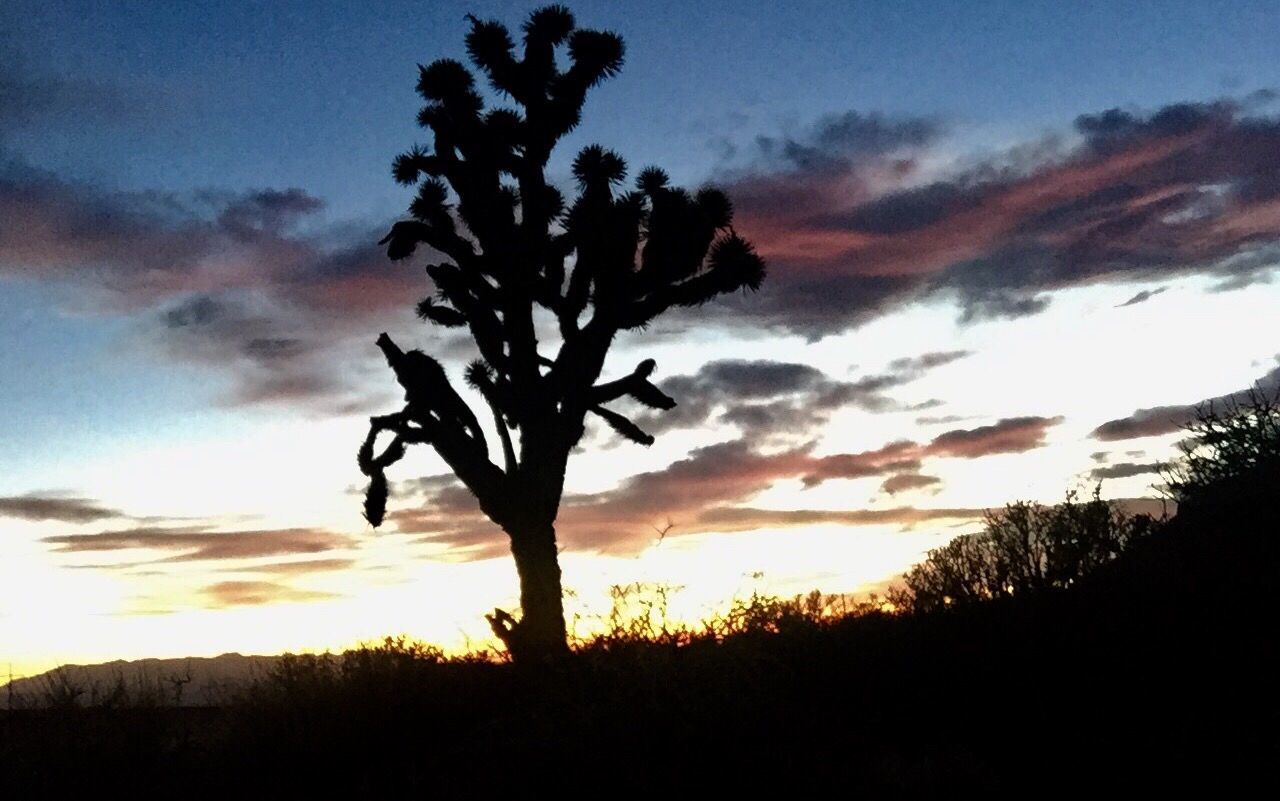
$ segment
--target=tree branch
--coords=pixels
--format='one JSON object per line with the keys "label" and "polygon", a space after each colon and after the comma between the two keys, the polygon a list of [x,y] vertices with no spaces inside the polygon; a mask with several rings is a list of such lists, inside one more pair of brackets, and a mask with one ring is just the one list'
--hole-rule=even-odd
{"label": "tree branch", "polygon": [[591,412],[601,417],[618,434],[632,441],[647,447],[654,443],[654,437],[641,429],[632,421],[612,410],[597,405],[590,408]]}
{"label": "tree branch", "polygon": [[676,401],[668,396],[647,380],[657,364],[651,358],[641,362],[631,374],[623,378],[593,387],[589,394],[590,402],[594,405],[606,403],[626,395],[631,396],[641,403],[652,408],[667,410],[676,407]]}
{"label": "tree branch", "polygon": [[499,387],[494,383],[491,369],[482,361],[477,361],[469,365],[467,371],[467,382],[483,396],[491,410],[502,448],[506,475],[515,476],[518,465],[509,431],[505,421],[504,406],[510,406],[510,403],[503,404]]}
{"label": "tree branch", "polygon": [[449,257],[459,264],[475,266],[477,259],[473,244],[453,231],[442,230],[438,227],[416,220],[407,220],[394,223],[390,231],[377,244],[388,245],[388,256],[393,260],[403,259],[413,254],[418,244],[424,243]]}
{"label": "tree branch", "polygon": [[404,353],[384,332],[377,341],[406,391],[407,404],[401,413],[373,419],[378,430],[393,430],[405,443],[428,442],[478,499],[484,512],[496,521],[506,519],[506,474],[489,460],[485,439],[474,414],[450,384],[438,362],[417,351]]}

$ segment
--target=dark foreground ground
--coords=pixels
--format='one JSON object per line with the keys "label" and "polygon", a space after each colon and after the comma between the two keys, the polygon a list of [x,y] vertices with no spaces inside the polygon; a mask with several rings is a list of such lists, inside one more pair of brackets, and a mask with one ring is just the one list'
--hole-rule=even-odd
{"label": "dark foreground ground", "polygon": [[641,642],[621,636],[586,648],[562,664],[531,669],[502,664],[438,662],[425,652],[393,647],[348,657],[341,668],[302,659],[285,666],[273,680],[217,708],[177,708],[156,704],[0,712],[0,798],[60,794],[208,797],[379,797],[486,796],[510,790],[532,798],[777,788],[805,796],[818,791],[952,794],[973,791],[1023,796],[1206,791],[1216,796],[1253,783],[1268,798],[1280,784],[1280,660],[1277,591],[1280,527],[1267,486],[1252,504],[1184,511],[1162,532],[1071,591],[913,617],[872,613],[831,620],[766,610],[774,619],[718,642]]}

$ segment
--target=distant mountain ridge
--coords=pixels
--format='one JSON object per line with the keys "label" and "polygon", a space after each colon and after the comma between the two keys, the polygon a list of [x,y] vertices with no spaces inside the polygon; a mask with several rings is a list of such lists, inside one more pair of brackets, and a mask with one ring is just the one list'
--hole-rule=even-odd
{"label": "distant mountain ridge", "polygon": [[131,694],[141,688],[163,703],[185,706],[202,706],[215,704],[230,691],[267,671],[279,661],[279,656],[247,656],[236,653],[228,653],[213,657],[149,658],[132,661],[119,660],[93,665],[65,665],[35,676],[19,678],[0,686],[0,710],[8,706],[45,706],[55,703],[69,687],[81,688],[85,694],[108,695],[122,683]]}

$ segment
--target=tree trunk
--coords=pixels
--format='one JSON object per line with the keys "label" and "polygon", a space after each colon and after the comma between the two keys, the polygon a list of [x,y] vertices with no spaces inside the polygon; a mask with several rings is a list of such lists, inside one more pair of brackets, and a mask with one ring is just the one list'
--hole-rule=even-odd
{"label": "tree trunk", "polygon": [[568,649],[563,607],[561,577],[554,529],[551,524],[532,521],[520,521],[507,528],[520,581],[522,617],[518,623],[503,615],[504,620],[490,619],[491,624],[517,662],[536,661],[564,653]]}

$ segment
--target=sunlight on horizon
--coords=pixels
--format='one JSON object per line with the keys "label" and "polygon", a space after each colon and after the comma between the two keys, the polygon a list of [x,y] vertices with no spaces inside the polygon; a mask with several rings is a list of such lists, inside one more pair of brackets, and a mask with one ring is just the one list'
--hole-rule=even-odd
{"label": "sunlight on horizon", "polygon": [[[594,626],[618,585],[669,585],[674,619],[697,622],[748,593],[848,595],[875,591],[1006,503],[1092,492],[1135,507],[1153,497],[1196,403],[1280,382],[1280,94],[1280,72],[1259,13],[1184,5],[1159,12],[1037,9],[759,6],[747,12],[587,1],[574,15],[557,6],[530,16],[519,58],[498,27],[450,2],[372,10],[209,5],[192,21],[157,4],[0,6],[0,22],[14,30],[0,56],[0,476],[0,663],[26,675],[68,661],[337,649],[399,633],[455,650],[494,645],[484,613],[518,609],[520,581],[500,519],[519,543],[526,587],[554,588],[553,512],[571,625]],[[553,589],[547,589],[506,643],[560,651]],[[1064,51],[1093,66],[1063,79]]]}
{"label": "sunlight on horizon", "polygon": [[[351,457],[363,420],[261,424],[249,435],[119,453],[111,462],[51,465],[66,486],[94,486],[100,503],[136,516],[173,516],[252,528],[318,526],[353,535],[351,545],[302,559],[352,559],[351,566],[275,578],[254,571],[273,558],[164,564],[161,551],[52,554],[38,538],[75,529],[68,523],[24,523],[13,531],[21,548],[0,564],[0,661],[24,676],[59,664],[138,658],[340,649],[400,632],[456,650],[494,643],[481,614],[492,608],[516,606],[517,578],[509,556],[470,562],[439,546],[413,544],[411,535],[371,532],[359,517],[359,496],[348,491],[359,479]],[[1051,310],[1028,320],[958,330],[948,306],[907,309],[855,332],[809,345],[805,360],[840,378],[843,361],[860,365],[852,375],[871,373],[949,332],[954,346],[977,352],[902,389],[906,401],[947,396],[946,412],[974,415],[974,425],[1027,412],[1064,413],[1068,419],[1050,431],[1051,447],[979,460],[932,459],[926,468],[943,479],[940,492],[889,498],[876,491],[879,478],[831,481],[808,490],[789,480],[777,481],[748,505],[776,509],[996,506],[1019,498],[1053,503],[1070,488],[1088,485],[1089,454],[1102,444],[1086,436],[1099,421],[1167,400],[1188,401],[1245,386],[1275,354],[1262,345],[1243,351],[1245,343],[1265,342],[1265,312],[1280,296],[1278,290],[1209,294],[1189,281],[1138,309],[1112,309],[1128,288],[1105,286],[1059,293]],[[569,610],[589,619],[608,612],[610,586],[644,582],[680,587],[671,599],[674,619],[694,623],[755,589],[790,597],[808,592],[857,593],[877,588],[972,523],[936,520],[908,527],[819,525],[729,533],[682,534],[675,519],[668,537],[633,554],[601,555],[569,550],[562,557]],[[723,435],[706,431],[666,433],[652,449],[596,441],[571,461],[567,491],[605,491],[636,471],[661,468],[696,444],[723,440]],[[896,439],[925,437],[910,413],[871,415],[851,410],[832,419],[821,439],[821,453],[873,449]],[[719,342],[664,361],[662,376],[693,372],[708,357],[796,358],[791,347]],[[223,606],[200,588],[218,582],[252,583],[266,579],[299,595]],[[1104,482],[1107,497],[1151,496],[1149,475]],[[1133,441],[1152,457],[1168,458],[1175,435]],[[431,457],[400,465],[399,478],[444,471]],[[1168,329],[1157,322],[1195,313],[1195,324]],[[137,564],[112,572],[72,565]],[[633,357],[623,350],[611,362],[626,366]]]}

